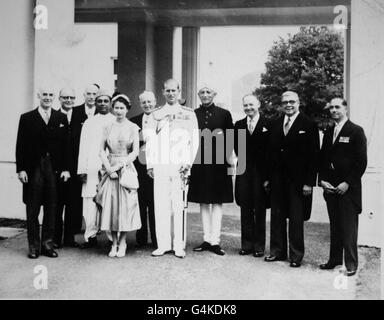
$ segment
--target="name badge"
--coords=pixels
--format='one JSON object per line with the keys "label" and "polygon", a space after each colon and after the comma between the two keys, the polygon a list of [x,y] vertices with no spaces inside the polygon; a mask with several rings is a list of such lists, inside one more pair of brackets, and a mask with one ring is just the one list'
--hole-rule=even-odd
{"label": "name badge", "polygon": [[340,143],[349,143],[350,141],[350,137],[340,137],[339,140]]}

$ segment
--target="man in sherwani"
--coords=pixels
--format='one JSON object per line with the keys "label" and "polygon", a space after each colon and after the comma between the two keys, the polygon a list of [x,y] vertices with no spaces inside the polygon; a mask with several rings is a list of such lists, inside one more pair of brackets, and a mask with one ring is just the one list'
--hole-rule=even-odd
{"label": "man in sherwani", "polygon": [[[16,147],[16,169],[19,179],[23,184],[23,201],[26,205],[27,217],[27,226],[29,249],[28,257],[35,260],[41,254],[54,258],[58,256],[53,247],[53,242],[55,219],[57,212],[57,181],[61,179],[66,182],[70,177],[69,168],[69,150],[70,144],[67,117],[59,111],[52,109],[52,104],[55,96],[53,91],[49,86],[39,88],[38,95],[41,104],[35,109],[21,115],[19,124]],[[39,213],[41,205],[43,205],[43,216],[42,234],[40,239]]]}
{"label": "man in sherwani", "polygon": [[358,253],[357,249],[358,227],[358,216],[362,210],[362,195],[361,178],[365,171],[367,164],[367,142],[363,129],[349,120],[347,114],[347,101],[341,98],[334,98],[327,107],[335,124],[334,126],[326,131],[324,135],[321,153],[321,160],[319,176],[319,184],[324,190],[324,197],[326,201],[330,222],[330,234],[331,238],[330,253],[328,262],[320,265],[320,269],[332,269],[343,263],[343,252],[347,276],[354,276],[358,267]]}
{"label": "man in sherwani", "polygon": [[246,115],[245,119],[240,120],[235,123],[235,152],[237,156],[238,169],[243,168],[245,163],[245,172],[240,172],[236,175],[235,192],[236,203],[241,207],[241,246],[240,255],[245,255],[252,254],[256,257],[263,257],[265,248],[267,195],[262,183],[266,180],[266,152],[269,135],[269,121],[259,113],[260,102],[255,95],[249,94],[242,98],[244,111]]}
{"label": "man in sherwani", "polygon": [[[178,102],[180,91],[178,82],[172,78],[164,82],[163,93],[166,101],[165,105],[154,110],[151,115],[148,133],[147,152],[147,172],[154,180],[154,196],[157,244],[158,248],[152,252],[152,256],[161,256],[173,249],[176,257],[185,258],[186,221],[186,217],[183,213],[183,192],[186,197],[185,182],[197,151],[198,143],[198,126],[195,114],[191,108],[181,106]],[[173,240],[172,237],[172,214],[173,216]]]}
{"label": "man in sherwani", "polygon": [[138,158],[133,162],[138,173],[139,186],[138,193],[140,212],[142,227],[136,233],[136,241],[138,249],[148,244],[148,223],[151,239],[151,243],[154,248],[157,248],[154,207],[153,183],[153,179],[147,175],[147,171],[145,150],[146,148],[146,138],[145,133],[148,127],[150,115],[156,106],[156,98],[152,91],[145,91],[139,95],[140,105],[144,113],[129,119],[140,127],[140,152]]}
{"label": "man in sherwani", "polygon": [[300,267],[304,254],[304,222],[310,218],[312,199],[312,188],[316,183],[319,148],[319,134],[316,124],[299,111],[300,101],[296,92],[288,91],[282,94],[282,107],[285,115],[273,122],[268,145],[267,156],[268,173],[265,187],[271,191],[271,221],[270,244],[270,254],[264,261],[271,262],[287,259],[287,219],[289,220],[288,235],[290,268]]}
{"label": "man in sherwani", "polygon": [[99,172],[102,167],[102,163],[99,155],[102,138],[103,128],[116,118],[110,113],[111,105],[111,96],[106,90],[100,89],[96,95],[96,102],[97,114],[91,118],[87,119],[84,123],[81,133],[77,174],[78,172],[82,181],[83,215],[85,223],[84,243],[81,248],[90,248],[97,245],[97,234],[99,230],[98,221],[99,223],[99,213],[96,204],[93,199],[96,194],[96,188],[99,181]]}

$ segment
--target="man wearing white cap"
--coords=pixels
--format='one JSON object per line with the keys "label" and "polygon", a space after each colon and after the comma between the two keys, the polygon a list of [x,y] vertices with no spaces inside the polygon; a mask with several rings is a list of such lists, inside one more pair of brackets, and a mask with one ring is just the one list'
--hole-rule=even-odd
{"label": "man wearing white cap", "polygon": [[226,143],[227,138],[233,129],[232,117],[229,111],[219,107],[214,104],[214,99],[217,93],[213,86],[206,83],[201,83],[198,88],[198,94],[202,104],[195,111],[198,121],[200,133],[200,142],[199,157],[197,157],[191,171],[190,188],[188,196],[188,201],[199,203],[202,217],[204,236],[204,241],[192,250],[199,252],[208,250],[218,255],[224,255],[225,253],[220,246],[220,240],[222,213],[222,203],[233,203],[233,194],[232,177],[230,173],[233,145]]}
{"label": "man wearing white cap", "polygon": [[[147,174],[154,178],[154,194],[156,233],[158,248],[152,252],[152,256],[160,256],[173,249],[177,257],[185,258],[186,220],[183,210],[183,188],[185,197],[186,191],[184,187],[185,180],[189,174],[190,169],[197,151],[198,129],[197,119],[192,109],[180,105],[178,101],[180,90],[178,82],[172,78],[164,82],[163,94],[167,103],[152,112],[147,132],[149,135],[147,145]],[[171,235],[172,215],[173,213],[173,240]]]}
{"label": "man wearing white cap", "polygon": [[99,230],[98,223],[98,210],[93,198],[96,194],[96,187],[99,182],[98,173],[102,166],[101,160],[99,156],[100,146],[104,126],[114,120],[115,116],[110,113],[111,97],[109,93],[103,89],[99,89],[96,95],[96,100],[97,115],[87,119],[84,123],[81,133],[78,164],[78,168],[77,172],[80,176],[83,182],[82,190],[83,204],[83,215],[85,223],[84,243],[82,248],[87,248],[94,247],[97,243],[96,235]]}

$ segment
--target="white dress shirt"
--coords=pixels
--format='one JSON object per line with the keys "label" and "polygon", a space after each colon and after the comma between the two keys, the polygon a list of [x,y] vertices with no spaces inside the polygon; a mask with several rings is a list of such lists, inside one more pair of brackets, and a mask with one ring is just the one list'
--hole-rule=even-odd
{"label": "white dress shirt", "polygon": [[247,127],[250,133],[251,134],[252,134],[259,120],[260,116],[260,115],[258,112],[253,118],[247,117]]}

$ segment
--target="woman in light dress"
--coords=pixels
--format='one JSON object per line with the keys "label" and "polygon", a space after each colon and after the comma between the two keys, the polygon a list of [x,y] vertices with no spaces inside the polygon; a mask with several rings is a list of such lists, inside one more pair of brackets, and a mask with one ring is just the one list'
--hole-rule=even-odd
{"label": "woman in light dress", "polygon": [[124,257],[126,252],[126,238],[127,232],[137,230],[141,228],[141,224],[138,200],[137,190],[127,189],[120,185],[120,178],[123,170],[132,170],[137,174],[133,162],[138,155],[139,149],[139,127],[126,118],[127,113],[131,106],[128,96],[121,94],[117,94],[112,100],[112,106],[116,119],[105,127],[101,146],[100,155],[103,165],[104,173],[101,179],[95,201],[101,208],[101,213],[100,230],[111,232],[113,241],[111,249],[109,253],[109,257]]}

